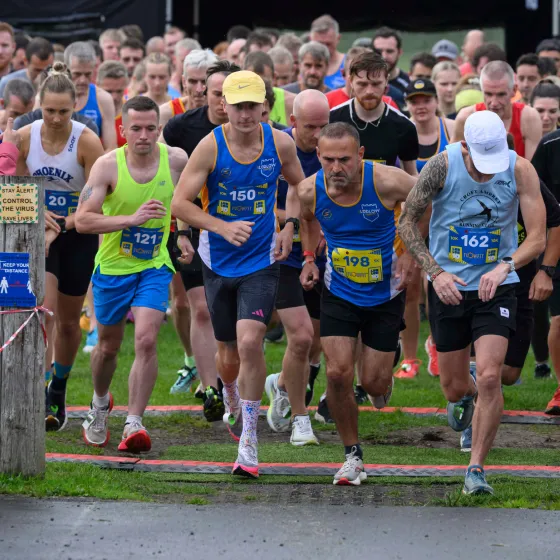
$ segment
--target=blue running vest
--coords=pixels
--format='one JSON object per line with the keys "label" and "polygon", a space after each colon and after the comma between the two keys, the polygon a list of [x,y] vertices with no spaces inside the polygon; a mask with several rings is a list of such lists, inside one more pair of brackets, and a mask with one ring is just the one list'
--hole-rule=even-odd
{"label": "blue running vest", "polygon": [[87,102],[85,105],[78,113],[83,115],[88,118],[89,118],[95,122],[98,128],[100,136],[102,135],[102,117],[100,108],[98,103],[97,96],[97,89],[94,84],[90,84]]}
{"label": "blue running vest", "polygon": [[[432,214],[430,222],[430,252],[438,263],[445,271],[456,275],[467,283],[466,287],[457,285],[458,289],[464,291],[477,290],[481,276],[493,269],[502,258],[512,255],[518,246],[517,224],[518,206],[518,198],[514,171],[517,154],[510,150],[510,166],[506,171],[494,175],[492,179],[484,183],[478,183],[470,176],[465,165],[461,149],[461,142],[447,145],[448,165],[447,176],[443,188],[432,201]],[[518,282],[518,274],[514,272],[509,274],[504,283],[508,284]]]}
{"label": "blue running vest", "polygon": [[[434,156],[442,152],[446,148],[449,143],[449,138],[444,123],[444,119],[441,117],[439,117],[440,124],[439,133],[438,146],[434,155]],[[426,164],[431,158],[424,159],[418,158],[416,162],[418,173],[420,173],[423,168]]]}
{"label": "blue running vest", "polygon": [[240,247],[236,247],[217,234],[203,230],[200,236],[199,253],[204,263],[217,274],[227,277],[241,277],[265,268],[275,262],[274,251],[278,227],[275,211],[278,182],[282,164],[275,145],[272,129],[267,123],[261,123],[262,151],[252,162],[238,162],[231,153],[224,132],[224,125],[218,127],[211,133],[216,143],[216,161],[202,192],[203,209],[211,215],[228,222],[239,221],[255,222],[250,239]]}
{"label": "blue running vest", "polygon": [[333,294],[359,307],[369,307],[379,305],[393,298],[399,293],[396,289],[397,281],[394,276],[398,254],[402,252],[402,245],[396,231],[397,212],[384,206],[377,193],[374,182],[375,163],[364,160],[362,168],[362,188],[360,196],[356,203],[349,205],[341,205],[332,200],[328,194],[323,169],[316,174],[315,191],[316,197],[314,214],[320,223],[327,242],[327,263],[324,278],[324,284]]}

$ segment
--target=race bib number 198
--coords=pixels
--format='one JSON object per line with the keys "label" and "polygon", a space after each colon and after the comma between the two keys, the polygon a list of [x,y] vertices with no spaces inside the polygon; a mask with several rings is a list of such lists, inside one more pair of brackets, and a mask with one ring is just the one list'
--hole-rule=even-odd
{"label": "race bib number 198", "polygon": [[381,251],[379,249],[369,250],[355,250],[340,248],[335,248],[332,252],[331,256],[334,269],[343,276],[354,282],[364,284],[379,282],[383,280],[383,267]]}

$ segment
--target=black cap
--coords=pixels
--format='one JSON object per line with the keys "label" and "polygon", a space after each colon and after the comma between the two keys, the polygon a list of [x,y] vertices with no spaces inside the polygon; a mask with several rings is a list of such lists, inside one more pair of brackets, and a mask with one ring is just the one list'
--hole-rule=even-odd
{"label": "black cap", "polygon": [[416,95],[424,95],[437,97],[437,92],[435,86],[431,80],[423,79],[417,79],[409,83],[405,92],[405,100]]}

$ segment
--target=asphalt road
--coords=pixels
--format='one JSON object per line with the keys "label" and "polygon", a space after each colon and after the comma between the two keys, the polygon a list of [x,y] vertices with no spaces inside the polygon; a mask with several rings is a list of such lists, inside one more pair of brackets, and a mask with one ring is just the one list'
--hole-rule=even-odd
{"label": "asphalt road", "polygon": [[44,500],[4,497],[0,499],[0,559],[77,560],[143,558],[212,558],[226,557],[230,560],[265,557],[269,560],[302,558],[323,560],[340,557],[429,560],[492,559],[556,559],[560,542],[560,512],[528,510],[509,510],[466,508],[413,507],[307,506],[241,505],[201,506],[67,500]]}

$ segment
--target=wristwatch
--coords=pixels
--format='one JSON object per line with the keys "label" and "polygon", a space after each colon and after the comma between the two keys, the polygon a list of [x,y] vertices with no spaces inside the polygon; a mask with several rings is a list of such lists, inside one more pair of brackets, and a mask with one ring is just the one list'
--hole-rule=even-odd
{"label": "wristwatch", "polygon": [[545,272],[550,278],[553,278],[554,275],[556,270],[556,267],[552,266],[542,265],[540,265],[539,270],[541,270]]}
{"label": "wristwatch", "polygon": [[61,230],[61,233],[65,233],[67,232],[66,225],[66,218],[62,217],[61,218],[57,218],[55,219],[56,223],[60,226]]}
{"label": "wristwatch", "polygon": [[188,229],[184,230],[177,230],[175,233],[175,241],[177,241],[179,236],[185,236],[190,240],[192,240],[192,228],[189,227]]}
{"label": "wristwatch", "polygon": [[288,218],[285,222],[285,224],[292,223],[294,224],[294,232],[297,233],[299,232],[300,222],[298,218],[295,218],[291,217],[293,218]]}
{"label": "wristwatch", "polygon": [[515,272],[515,263],[512,258],[513,257],[505,257],[501,259],[500,264],[504,264],[510,267],[509,273]]}

